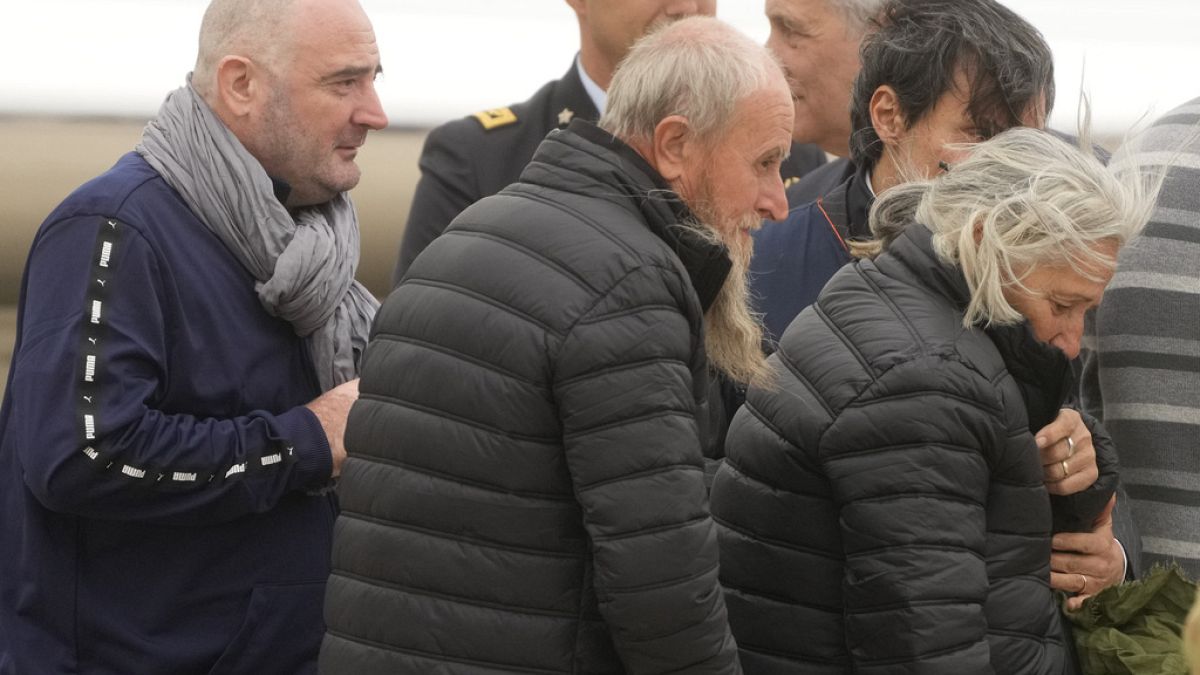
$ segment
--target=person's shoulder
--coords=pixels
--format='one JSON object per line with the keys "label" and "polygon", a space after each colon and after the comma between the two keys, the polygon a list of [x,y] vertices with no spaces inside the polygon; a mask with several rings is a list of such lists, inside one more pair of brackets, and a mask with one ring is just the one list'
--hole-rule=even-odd
{"label": "person's shoulder", "polygon": [[781,174],[785,187],[789,187],[799,182],[803,177],[824,166],[828,160],[826,153],[818,146],[811,144],[793,143],[788,158],[781,164]]}
{"label": "person's shoulder", "polygon": [[123,219],[129,212],[131,203],[146,198],[148,193],[168,193],[169,189],[158,173],[134,151],[122,156],[111,168],[80,186],[61,202],[47,219],[48,223],[80,216],[97,215]]}
{"label": "person's shoulder", "polygon": [[788,267],[792,266],[792,260],[805,253],[804,249],[812,239],[814,232],[811,228],[814,222],[828,228],[819,200],[812,200],[807,203],[792,205],[784,219],[776,221],[772,220],[763,221],[761,227],[752,233],[755,255],[751,262],[754,268],[760,269],[763,265],[753,265],[754,259],[764,263],[770,261],[772,266],[783,263]]}
{"label": "person's shoulder", "polygon": [[848,160],[844,158],[838,158],[814,169],[789,186],[786,191],[789,207],[803,206],[810,203],[827,194],[847,180],[855,171],[854,165]]}
{"label": "person's shoulder", "polygon": [[815,214],[820,213],[820,205],[815,199],[807,202],[790,205],[787,215],[784,219],[776,221],[772,220],[765,220],[760,228],[752,234],[756,247],[766,242],[787,240],[797,235],[799,231],[795,228],[804,226],[812,220]]}
{"label": "person's shoulder", "polygon": [[540,140],[552,128],[547,125],[548,108],[555,89],[559,82],[555,80],[545,84],[527,100],[505,106],[485,109],[444,123],[430,132],[430,141],[451,144],[468,145],[475,149],[493,147],[502,147],[519,142],[529,136],[535,136]]}

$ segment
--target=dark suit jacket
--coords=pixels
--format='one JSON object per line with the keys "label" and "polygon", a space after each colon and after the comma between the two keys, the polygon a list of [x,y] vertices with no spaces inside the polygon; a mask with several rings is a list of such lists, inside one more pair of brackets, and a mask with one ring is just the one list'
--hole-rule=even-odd
{"label": "dark suit jacket", "polygon": [[[599,114],[580,80],[576,66],[574,61],[562,78],[545,84],[528,100],[511,106],[482,112],[446,123],[434,129],[427,138],[419,161],[421,176],[416,189],[401,244],[399,257],[392,284],[397,285],[418,254],[435,238],[440,235],[454,218],[469,205],[515,182],[541,142],[550,131],[564,127],[574,117],[595,122]],[[780,169],[785,182],[793,182],[808,171],[825,163],[825,154],[817,146],[794,144],[790,156]]]}

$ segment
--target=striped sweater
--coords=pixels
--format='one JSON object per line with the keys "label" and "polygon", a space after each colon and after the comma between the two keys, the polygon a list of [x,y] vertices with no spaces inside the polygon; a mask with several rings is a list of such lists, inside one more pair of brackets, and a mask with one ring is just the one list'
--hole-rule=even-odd
{"label": "striped sweater", "polygon": [[1137,142],[1138,148],[1122,148],[1113,162],[1133,161],[1143,165],[1170,165],[1154,214],[1143,235],[1129,243],[1121,252],[1117,271],[1089,327],[1084,360],[1083,400],[1090,412],[1101,418],[1117,443],[1135,521],[1143,536],[1143,565],[1176,559],[1193,578],[1200,577],[1200,488],[1200,125],[1199,97],[1161,117]]}

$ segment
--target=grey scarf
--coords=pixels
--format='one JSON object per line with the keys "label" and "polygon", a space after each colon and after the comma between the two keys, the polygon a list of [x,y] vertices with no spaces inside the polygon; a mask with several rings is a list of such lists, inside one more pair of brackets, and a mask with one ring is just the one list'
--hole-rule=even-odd
{"label": "grey scarf", "polygon": [[358,223],[351,200],[344,192],[325,204],[301,209],[294,219],[274,195],[272,183],[264,169],[189,85],[169,94],[156,117],[147,126],[136,150],[183,198],[187,204],[255,279],[257,295],[267,312],[290,322],[298,336],[307,337],[318,380],[323,391],[355,377],[378,301],[354,278],[360,254]]}

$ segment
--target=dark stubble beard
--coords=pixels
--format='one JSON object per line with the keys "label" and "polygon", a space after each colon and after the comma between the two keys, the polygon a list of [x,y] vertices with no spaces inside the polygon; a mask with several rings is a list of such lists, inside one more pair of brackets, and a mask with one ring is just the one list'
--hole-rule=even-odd
{"label": "dark stubble beard", "polygon": [[[766,386],[771,380],[771,370],[767,364],[762,349],[764,329],[761,318],[750,309],[748,274],[753,241],[739,233],[746,228],[757,228],[761,223],[761,218],[753,213],[733,219],[719,230],[708,223],[720,223],[719,216],[702,206],[693,210],[699,220],[691,225],[712,242],[724,244],[729,250],[732,267],[716,298],[705,314],[705,344],[706,354],[711,364],[733,381],[745,385]],[[727,238],[720,235],[722,231],[732,233]]]}

